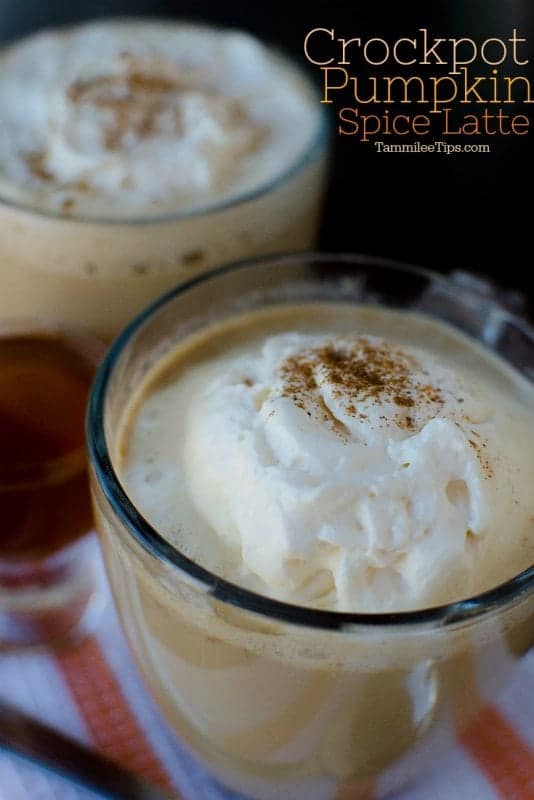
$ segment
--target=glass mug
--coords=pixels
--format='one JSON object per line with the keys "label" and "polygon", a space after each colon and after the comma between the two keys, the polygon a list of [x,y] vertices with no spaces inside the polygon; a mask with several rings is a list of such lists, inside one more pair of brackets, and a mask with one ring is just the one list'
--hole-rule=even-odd
{"label": "glass mug", "polygon": [[124,630],[147,684],[173,728],[224,784],[259,800],[320,800],[389,795],[420,775],[476,718],[478,712],[504,683],[513,665],[533,642],[534,567],[493,590],[466,600],[413,612],[363,614],[316,610],[275,601],[225,581],[192,561],[158,534],[144,519],[124,491],[114,469],[118,429],[127,399],[151,366],[185,336],[231,314],[286,303],[358,303],[417,310],[446,321],[490,347],[530,378],[534,376],[534,332],[492,301],[427,271],[365,256],[288,255],[226,267],[176,288],[135,320],[115,342],[97,376],[88,411],[88,434],[95,508],[109,576]]}
{"label": "glass mug", "polygon": [[102,343],[84,333],[68,331],[43,321],[0,322],[0,650],[38,645],[62,646],[76,642],[91,628],[105,600],[98,569],[98,551],[94,539],[84,431],[84,413],[92,379],[105,350]]}
{"label": "glass mug", "polygon": [[124,219],[103,216],[98,219],[73,213],[63,214],[38,209],[12,199],[4,189],[0,178],[0,319],[41,316],[68,327],[83,327],[106,340],[113,338],[143,307],[176,284],[225,262],[281,251],[296,251],[313,246],[316,240],[326,180],[329,144],[328,115],[307,72],[289,57],[280,52],[279,57],[303,91],[317,101],[317,111],[308,144],[284,169],[251,189],[219,201],[207,201],[202,207],[150,216],[140,214]]}

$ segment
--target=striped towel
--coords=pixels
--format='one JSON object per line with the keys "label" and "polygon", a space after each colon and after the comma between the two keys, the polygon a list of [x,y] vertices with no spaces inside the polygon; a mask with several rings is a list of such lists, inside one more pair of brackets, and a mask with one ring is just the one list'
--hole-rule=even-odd
{"label": "striped towel", "polygon": [[[166,788],[183,800],[237,800],[238,796],[220,787],[176,740],[165,725],[144,689],[125,644],[113,609],[110,603],[96,631],[77,648],[55,656],[37,652],[17,653],[0,656],[0,696],[55,727],[99,749],[109,757]],[[484,713],[482,718],[430,776],[416,786],[398,795],[398,800],[534,800],[534,650],[518,664],[509,686]],[[0,753],[0,800],[96,800],[93,793],[70,785],[63,780],[5,753]]]}

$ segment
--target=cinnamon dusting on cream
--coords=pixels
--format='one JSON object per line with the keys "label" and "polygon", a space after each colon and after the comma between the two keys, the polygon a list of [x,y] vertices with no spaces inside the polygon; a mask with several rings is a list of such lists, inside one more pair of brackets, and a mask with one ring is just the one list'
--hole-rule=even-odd
{"label": "cinnamon dusting on cream", "polygon": [[358,405],[363,401],[373,401],[381,405],[388,401],[400,409],[391,421],[399,427],[415,431],[417,427],[413,416],[401,411],[424,405],[434,405],[438,408],[445,403],[440,388],[418,380],[415,373],[419,367],[414,357],[387,343],[372,341],[364,336],[349,340],[338,340],[288,357],[280,368],[284,383],[283,395],[291,398],[299,408],[308,409],[309,404],[317,405],[318,389],[321,380],[333,385],[333,396],[344,402],[346,412],[351,416],[367,419],[367,415],[358,410]]}

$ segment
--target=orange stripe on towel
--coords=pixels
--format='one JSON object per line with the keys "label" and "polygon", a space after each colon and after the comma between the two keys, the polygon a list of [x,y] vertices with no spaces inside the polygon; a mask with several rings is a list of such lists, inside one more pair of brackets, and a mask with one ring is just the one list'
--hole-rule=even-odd
{"label": "orange stripe on towel", "polygon": [[484,773],[488,777],[499,794],[506,800],[534,800],[534,754],[516,732],[494,707],[488,706],[482,711],[475,724],[461,735],[461,742]]}
{"label": "orange stripe on towel", "polygon": [[95,639],[90,637],[77,647],[58,654],[57,663],[76,703],[84,719],[94,745],[112,760],[177,795],[168,776],[129,706],[113,673]]}

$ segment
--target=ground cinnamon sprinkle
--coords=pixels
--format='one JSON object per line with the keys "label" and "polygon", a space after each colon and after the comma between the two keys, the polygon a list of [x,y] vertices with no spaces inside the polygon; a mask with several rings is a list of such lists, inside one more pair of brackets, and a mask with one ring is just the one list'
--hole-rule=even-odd
{"label": "ground cinnamon sprinkle", "polygon": [[[129,72],[116,76],[103,76],[89,80],[78,80],[72,83],[68,90],[68,97],[72,103],[77,104],[91,102],[95,107],[108,110],[114,117],[104,132],[104,144],[108,150],[117,150],[121,147],[125,134],[130,131],[142,140],[153,134],[158,114],[166,107],[166,97],[172,93],[184,89],[179,83],[165,75],[153,74],[133,68]],[[178,135],[181,122],[179,116],[175,114],[174,123]]]}
{"label": "ground cinnamon sprinkle", "polygon": [[[75,105],[89,103],[110,113],[111,118],[104,132],[104,146],[112,152],[121,149],[126,134],[132,134],[141,141],[155,134],[159,115],[164,111],[170,134],[179,137],[182,133],[182,119],[180,111],[172,104],[172,98],[185,92],[197,89],[192,76],[185,73],[181,75],[165,75],[165,65],[160,65],[160,72],[154,64],[155,71],[145,70],[136,65],[135,60],[124,53],[123,58],[130,62],[128,71],[117,75],[102,76],[88,80],[78,80],[72,83],[67,92],[69,100]],[[247,151],[255,149],[260,143],[260,129],[252,123],[241,104],[237,100],[223,99],[219,93],[207,86],[203,86],[201,91],[205,102],[211,106],[211,114],[219,117],[223,126],[238,127],[246,122],[250,123],[250,140],[245,143]]]}
{"label": "ground cinnamon sprinkle", "polygon": [[[369,416],[358,409],[363,403],[392,404],[399,410],[392,418],[384,414],[378,416],[383,427],[393,424],[407,431],[418,430],[416,411],[426,406],[431,417],[437,414],[445,402],[441,389],[419,378],[427,374],[413,356],[381,340],[373,340],[362,336],[350,341],[339,339],[288,357],[281,366],[282,396],[288,397],[311,417],[318,417],[331,426],[336,433],[346,436],[348,432],[345,425],[334,416],[323,400],[318,381],[324,380],[333,387],[334,398],[343,402],[346,413],[362,422]],[[468,438],[468,444],[475,452],[486,476],[492,478],[493,467],[484,450],[487,444],[478,432],[471,429],[472,438]],[[469,418],[460,411],[465,398],[457,396],[458,410],[453,413],[459,417],[452,422],[461,430]],[[415,409],[411,414],[406,413],[410,409]]]}
{"label": "ground cinnamon sprinkle", "polygon": [[[484,441],[476,441],[473,439],[468,439],[468,443],[475,452],[487,478],[493,477],[494,473],[493,467],[491,461],[486,455],[483,450],[488,444]],[[480,434],[473,430],[470,432],[480,440]]]}
{"label": "ground cinnamon sprinkle", "polygon": [[25,159],[29,171],[34,177],[44,181],[49,181],[53,179],[53,174],[46,168],[46,154],[42,151],[27,153]]}
{"label": "ground cinnamon sprinkle", "polygon": [[[298,407],[307,409],[311,401],[315,406],[318,386],[315,376],[319,370],[333,387],[335,397],[346,400],[345,409],[349,415],[365,419],[367,415],[359,413],[357,405],[363,401],[375,400],[379,404],[389,402],[404,410],[424,403],[443,405],[444,400],[439,389],[430,384],[419,382],[413,373],[419,366],[411,355],[382,342],[375,342],[361,336],[352,342],[337,341],[288,357],[283,364],[281,369],[284,386],[283,395],[291,397]],[[393,421],[399,426],[411,430],[415,429],[414,418],[400,412]]]}

